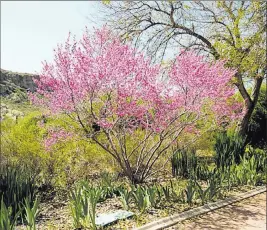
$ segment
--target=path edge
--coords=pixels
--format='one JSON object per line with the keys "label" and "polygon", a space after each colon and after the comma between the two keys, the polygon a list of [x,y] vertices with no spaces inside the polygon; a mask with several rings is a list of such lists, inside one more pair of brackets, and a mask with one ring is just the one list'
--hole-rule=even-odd
{"label": "path edge", "polygon": [[147,224],[140,227],[133,229],[136,230],[160,230],[165,228],[170,227],[180,222],[209,212],[215,210],[219,209],[232,204],[254,196],[260,194],[264,192],[266,192],[266,186],[262,186],[259,188],[257,188],[247,192],[243,193],[221,200],[214,202],[208,203],[202,206],[180,213],[169,216]]}

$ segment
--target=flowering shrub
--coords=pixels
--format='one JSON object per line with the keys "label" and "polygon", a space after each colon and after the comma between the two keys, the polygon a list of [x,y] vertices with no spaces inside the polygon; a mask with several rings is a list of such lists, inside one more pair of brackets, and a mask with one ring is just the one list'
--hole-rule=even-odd
{"label": "flowering shrub", "polygon": [[[33,102],[49,108],[52,113],[64,113],[76,122],[84,133],[86,137],[91,139],[112,156],[132,182],[140,182],[157,172],[152,170],[154,166],[181,134],[186,127],[189,131],[199,121],[207,118],[212,113],[218,122],[228,119],[238,118],[241,112],[240,105],[229,103],[228,99],[234,95],[234,89],[229,83],[235,71],[224,67],[224,61],[218,61],[212,64],[191,52],[184,52],[176,58],[175,62],[167,71],[158,65],[153,65],[143,55],[132,48],[128,44],[124,44],[105,27],[91,35],[87,30],[79,42],[69,37],[64,46],[60,44],[55,52],[55,61],[49,65],[45,61],[40,79],[35,81],[38,87],[36,94],[30,94]],[[51,135],[55,140],[50,139],[47,143],[53,143],[58,137]]]}
{"label": "flowering shrub", "polygon": [[48,129],[48,137],[44,139],[44,145],[47,151],[50,151],[52,146],[53,146],[60,141],[65,141],[69,138],[70,138],[74,136],[70,133],[66,132],[66,131],[61,129],[61,130],[50,129],[49,131]]}

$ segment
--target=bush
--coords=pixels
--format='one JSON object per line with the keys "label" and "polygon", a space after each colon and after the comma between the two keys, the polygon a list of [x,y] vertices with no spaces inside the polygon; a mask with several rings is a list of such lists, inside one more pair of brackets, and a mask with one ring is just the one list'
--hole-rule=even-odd
{"label": "bush", "polygon": [[267,157],[266,153],[267,149],[252,148],[254,147],[250,146],[251,145],[247,146],[246,151],[247,157],[251,158],[253,155],[255,158],[256,164],[256,168],[257,172],[263,172],[261,173],[267,172]]}
{"label": "bush", "polygon": [[1,201],[0,206],[0,229],[11,230],[15,228],[17,222],[22,223],[26,222],[27,229],[34,230],[36,229],[35,225],[38,212],[39,199],[36,199],[37,189],[36,183],[34,176],[26,167],[20,166],[0,166],[0,197]]}
{"label": "bush", "polygon": [[180,176],[186,178],[187,178],[191,175],[193,175],[196,171],[197,166],[197,162],[196,151],[194,150],[191,151],[183,149],[182,150],[178,149],[173,155],[171,160],[172,170],[172,175],[175,177]]}
{"label": "bush", "polygon": [[228,134],[225,132],[223,132],[218,134],[216,138],[216,142],[214,148],[216,153],[215,157],[215,161],[218,168],[221,167],[224,171],[224,168],[231,165],[232,161],[233,161],[238,164],[240,163],[240,159],[244,154],[245,141],[242,137],[237,134]]}
{"label": "bush", "polygon": [[26,165],[34,171],[38,171],[40,168],[40,162],[42,162],[46,156],[44,149],[42,145],[42,137],[45,131],[45,130],[37,125],[37,122],[41,120],[40,113],[34,112],[23,118],[18,119],[17,123],[11,119],[6,119],[1,122],[2,133],[1,144],[1,152],[2,156],[6,158],[10,162]]}
{"label": "bush", "polygon": [[4,204],[3,197],[0,204],[0,229],[7,230],[14,230],[16,226],[18,215],[19,217],[20,213],[19,210],[12,218],[12,207],[6,207],[5,202]]}
{"label": "bush", "polygon": [[109,157],[100,147],[84,138],[70,138],[57,143],[48,151],[44,145],[44,140],[48,137],[50,129],[56,129],[58,125],[67,127],[72,125],[71,120],[63,116],[50,118],[48,119],[39,112],[32,112],[26,116],[18,119],[17,123],[11,119],[7,118],[1,122],[1,149],[0,158],[1,162],[6,161],[17,164],[18,163],[25,165],[32,170],[33,174],[39,174],[40,183],[52,185],[55,187],[64,188],[78,179],[89,177],[98,171],[100,166],[109,169],[114,169],[115,167],[112,168],[112,162]]}
{"label": "bush", "polygon": [[12,101],[16,103],[19,103],[26,102],[28,99],[26,91],[21,88],[15,88],[14,93],[13,91],[10,95],[9,94],[7,98]]}
{"label": "bush", "polygon": [[209,169],[208,162],[204,161],[198,161],[198,163],[195,171],[195,175],[197,179],[202,180],[208,180],[210,178],[211,174],[210,170]]}
{"label": "bush", "polygon": [[20,209],[21,204],[23,203],[26,198],[29,200],[29,203],[32,203],[33,198],[34,199],[37,192],[37,187],[35,183],[35,179],[31,172],[25,167],[19,166],[2,166],[0,169],[0,199],[2,198],[6,206],[12,210],[11,214],[12,218],[16,216],[16,214]]}
{"label": "bush", "polygon": [[266,91],[266,87],[262,87],[260,91],[260,93],[259,98],[250,120],[248,129],[247,134],[247,142],[254,147],[258,147],[263,149],[267,144],[267,129],[266,125],[267,119],[267,108]]}

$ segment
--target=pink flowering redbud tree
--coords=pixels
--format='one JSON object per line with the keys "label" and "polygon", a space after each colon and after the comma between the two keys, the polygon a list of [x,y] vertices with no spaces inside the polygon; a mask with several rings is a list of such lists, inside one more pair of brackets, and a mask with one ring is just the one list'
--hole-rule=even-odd
{"label": "pink flowering redbud tree", "polygon": [[[38,87],[37,92],[31,95],[32,102],[48,107],[52,114],[63,113],[79,124],[80,130],[89,140],[96,143],[114,158],[126,176],[134,183],[139,183],[154,175],[167,163],[162,161],[167,159],[168,150],[177,140],[184,130],[195,125],[199,121],[207,118],[212,110],[217,121],[237,118],[240,113],[240,104],[229,103],[228,99],[233,96],[234,90],[229,82],[236,71],[224,68],[224,62],[218,61],[212,64],[191,52],[183,52],[169,69],[164,69],[158,65],[152,65],[148,59],[134,49],[130,45],[124,44],[105,27],[90,34],[87,30],[80,41],[69,38],[64,45],[59,45],[55,52],[54,62],[50,64],[44,63],[40,79],[35,81]],[[49,143],[53,143],[50,136]]]}

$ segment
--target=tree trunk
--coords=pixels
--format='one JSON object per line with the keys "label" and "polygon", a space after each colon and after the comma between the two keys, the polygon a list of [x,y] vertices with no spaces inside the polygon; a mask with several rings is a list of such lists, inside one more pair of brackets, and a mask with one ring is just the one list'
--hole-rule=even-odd
{"label": "tree trunk", "polygon": [[239,134],[244,137],[245,137],[246,134],[248,130],[249,122],[250,120],[256,104],[257,104],[261,86],[263,81],[263,77],[259,77],[255,78],[254,82],[255,82],[251,96],[248,93],[243,83],[242,76],[242,74],[241,73],[237,73],[235,76],[237,81],[235,84],[237,87],[239,91],[245,102],[246,111],[240,125]]}
{"label": "tree trunk", "polygon": [[255,105],[253,102],[250,106],[246,106],[246,111],[244,116],[241,122],[239,133],[241,136],[245,136],[248,130],[249,122],[255,107]]}

